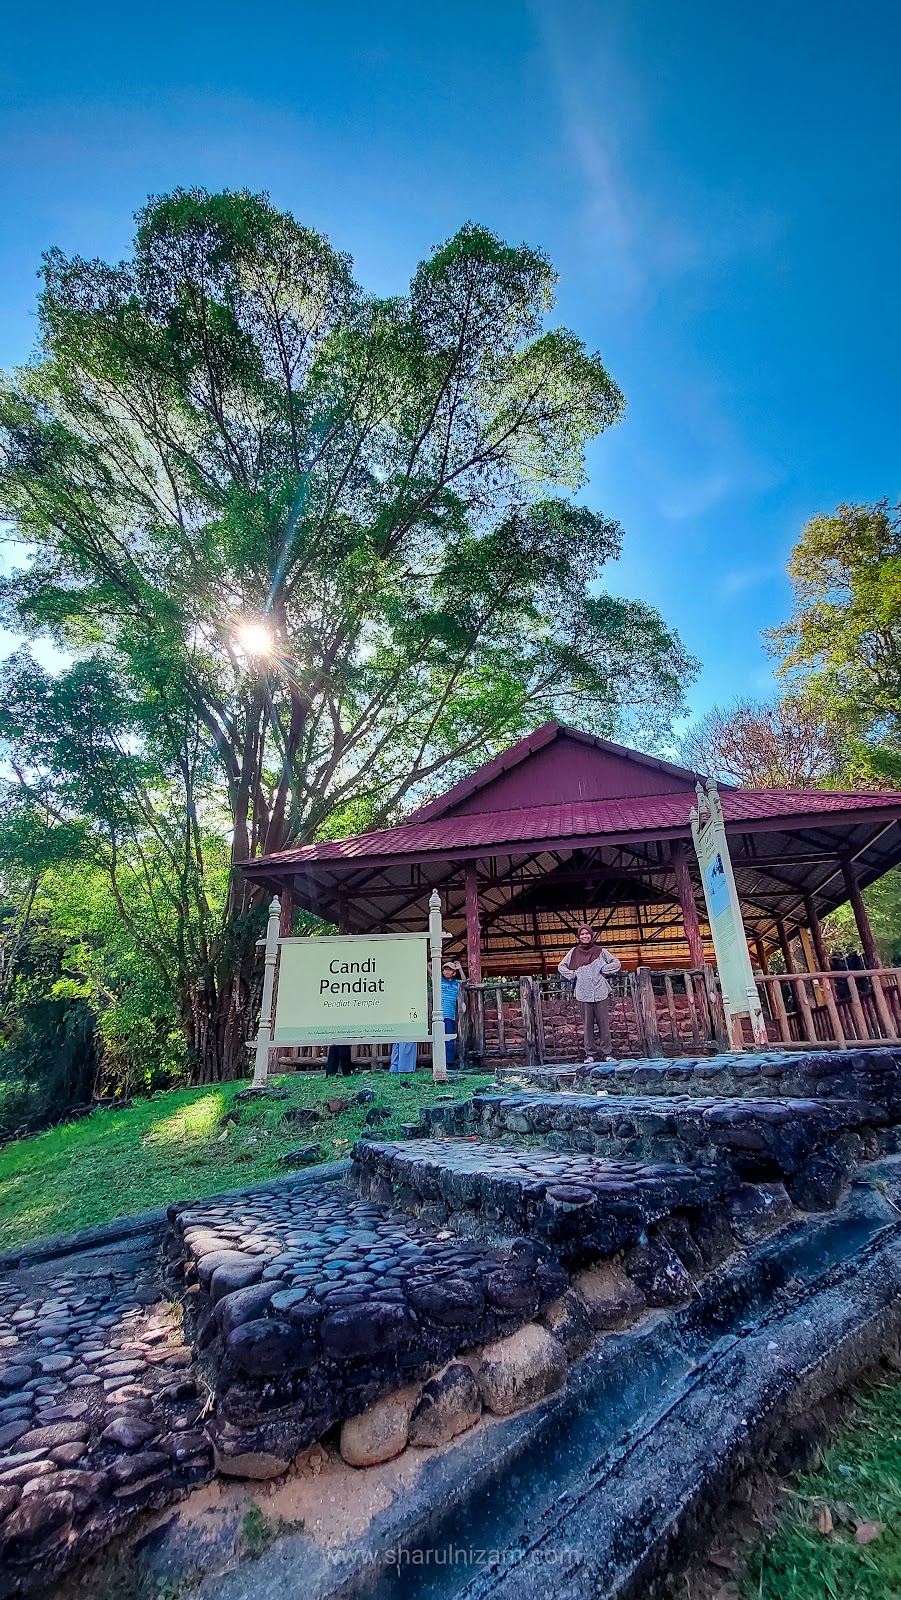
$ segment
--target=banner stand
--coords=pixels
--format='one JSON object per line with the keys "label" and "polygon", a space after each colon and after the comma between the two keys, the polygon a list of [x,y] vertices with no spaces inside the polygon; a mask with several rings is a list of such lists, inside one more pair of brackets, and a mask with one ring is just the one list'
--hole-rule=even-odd
{"label": "banner stand", "polygon": [[[279,935],[280,903],[276,896],[270,903],[265,937],[257,945],[265,951],[259,1026],[256,1039],[247,1042],[254,1055],[253,1087],[263,1089],[268,1081],[272,1047],[277,1044],[431,1039],[434,1082],[447,1083],[446,1040],[441,994],[441,976],[443,933],[440,896],[433,890],[429,903],[428,934],[326,936],[319,940]],[[352,1016],[350,993],[359,991],[359,1005],[353,1002],[360,1019],[350,1024],[348,1015],[336,1022],[332,1039],[331,1018],[317,1020],[317,989],[297,989],[298,974],[319,956],[333,958],[318,979],[319,1005],[339,1006]],[[391,1015],[377,1014],[375,991],[400,996],[408,1010],[389,1009]],[[427,944],[433,991],[430,1024],[425,999],[425,948]],[[364,938],[371,953],[368,961],[344,962],[344,954],[353,954]],[[291,988],[279,993],[290,954]],[[330,992],[348,993],[348,999],[330,1000]],[[410,989],[421,985],[421,1001]],[[418,958],[409,947],[414,943],[420,948]],[[365,974],[351,981],[344,973]],[[398,945],[410,953],[400,955]]]}
{"label": "banner stand", "polygon": [[730,1039],[735,1050],[744,1050],[743,1019],[749,1019],[755,1047],[767,1047],[769,1042],[757,987],[754,977],[726,833],[723,811],[715,780],[711,778],[704,789],[700,783],[696,784],[697,804],[690,815],[693,839],[698,860]]}

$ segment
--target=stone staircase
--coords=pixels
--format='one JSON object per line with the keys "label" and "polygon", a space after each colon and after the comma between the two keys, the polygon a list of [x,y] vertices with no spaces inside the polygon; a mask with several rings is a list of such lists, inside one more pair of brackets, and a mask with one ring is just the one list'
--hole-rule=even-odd
{"label": "stone staircase", "polygon": [[[768,1251],[802,1264],[829,1230],[855,1237],[846,1216],[893,1166],[901,1124],[901,1049],[632,1062],[499,1075],[497,1088],[456,1100],[438,1097],[401,1141],[372,1135],[357,1142],[345,1180],[305,1175],[264,1188],[170,1207],[163,1282],[149,1243],[136,1268],[98,1250],[60,1265],[19,1269],[0,1289],[0,1600],[54,1579],[70,1562],[217,1473],[240,1478],[275,1478],[326,1435],[350,1467],[390,1462],[409,1445],[434,1450],[476,1427],[483,1412],[509,1418],[564,1386],[570,1362],[596,1346],[580,1373],[600,1358],[597,1341],[614,1332],[638,1363],[652,1332],[658,1345],[692,1317],[713,1341],[743,1277],[791,1303],[795,1268],[770,1276]],[[880,1319],[886,1292],[896,1300],[895,1273],[879,1290]],[[565,1406],[582,1379],[573,1374]]]}
{"label": "stone staircase", "polygon": [[539,1341],[543,1376],[537,1375],[535,1350],[518,1379],[506,1376],[503,1405],[512,1410],[561,1381],[562,1364],[599,1331],[619,1327],[650,1309],[686,1304],[708,1275],[778,1229],[835,1206],[859,1166],[894,1148],[894,1123],[901,1120],[901,1052],[885,1051],[606,1064],[579,1075],[580,1093],[549,1089],[557,1074],[534,1075],[542,1087],[480,1094],[428,1107],[405,1141],[364,1138],[354,1147],[349,1187],[209,1200],[176,1210],[171,1252],[188,1285],[188,1326],[215,1402],[208,1428],[219,1472],[251,1476],[275,1475],[337,1423],[350,1428],[415,1395],[401,1428],[412,1428],[430,1382],[464,1363],[479,1388],[479,1404],[460,1374],[471,1424],[490,1391],[486,1363],[502,1361],[507,1343]]}

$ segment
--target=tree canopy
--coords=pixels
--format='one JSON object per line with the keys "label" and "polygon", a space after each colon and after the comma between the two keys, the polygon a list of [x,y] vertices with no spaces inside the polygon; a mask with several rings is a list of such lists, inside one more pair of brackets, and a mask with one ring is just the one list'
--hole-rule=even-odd
{"label": "tree canopy", "polygon": [[313,836],[380,824],[550,714],[650,742],[668,728],[694,664],[656,610],[597,590],[603,566],[620,552],[621,528],[573,498],[585,479],[585,445],[622,416],[623,397],[601,361],[568,330],[547,325],[556,278],[544,254],[468,223],[418,267],[406,295],[376,298],[356,284],[349,258],[260,195],[187,190],[152,199],[138,216],[132,257],[116,266],[49,251],[44,264],[38,356],[0,389],[0,504],[28,558],[2,586],[2,619],[11,629],[49,636],[68,653],[68,666],[48,675],[25,647],[6,664],[0,683],[0,730],[25,801],[60,825],[84,824],[83,850],[107,874],[120,916],[172,987],[200,1076],[232,1075],[242,1067],[260,896],[235,870],[239,862]]}
{"label": "tree canopy", "polygon": [[805,527],[788,563],[794,596],[793,614],[786,624],[769,632],[769,642],[781,662],[781,671],[815,697],[826,715],[842,724],[847,739],[846,768],[860,782],[901,783],[901,508],[884,500],[873,505],[840,505],[833,514],[815,516]]}

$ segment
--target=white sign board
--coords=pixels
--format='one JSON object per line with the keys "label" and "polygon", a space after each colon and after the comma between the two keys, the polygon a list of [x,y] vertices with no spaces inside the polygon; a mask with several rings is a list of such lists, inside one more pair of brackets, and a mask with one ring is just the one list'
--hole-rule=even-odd
{"label": "white sign board", "polygon": [[424,933],[281,939],[280,960],[273,1044],[356,1043],[428,1040],[430,1033],[427,984],[428,936]]}
{"label": "white sign board", "polygon": [[755,1042],[767,1044],[767,1034],[750,958],[719,798],[715,783],[711,779],[706,792],[698,785],[698,805],[691,815],[693,837],[700,868],[721,990],[731,1033],[732,1018],[750,1017]]}

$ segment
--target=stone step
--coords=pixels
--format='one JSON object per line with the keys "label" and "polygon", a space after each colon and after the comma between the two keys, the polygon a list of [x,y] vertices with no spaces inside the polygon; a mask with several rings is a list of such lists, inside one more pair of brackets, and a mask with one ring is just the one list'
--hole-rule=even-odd
{"label": "stone step", "polygon": [[180,1209],[175,1217],[176,1247],[189,1283],[189,1320],[215,1394],[215,1415],[209,1429],[220,1471],[249,1476],[271,1476],[336,1423],[360,1413],[380,1395],[395,1392],[477,1343],[506,1337],[560,1297],[569,1279],[547,1246],[526,1239],[507,1241],[501,1248],[470,1242],[352,1196],[345,1187],[332,1186],[214,1198]]}
{"label": "stone step", "polygon": [[532,1068],[499,1068],[498,1082],[513,1080],[547,1089],[579,1088],[614,1094],[669,1094],[707,1096],[716,1093],[737,1097],[844,1098],[865,1100],[880,1105],[892,1119],[901,1121],[901,1048],[880,1047],[872,1049],[727,1054],[697,1058],[658,1058],[594,1064],[563,1064]]}
{"label": "stone step", "polygon": [[475,1136],[489,1140],[538,1137],[551,1149],[580,1151],[609,1158],[716,1166],[726,1161],[741,1178],[751,1181],[784,1181],[795,1203],[805,1210],[829,1209],[837,1203],[844,1183],[861,1161],[874,1159],[895,1143],[895,1134],[886,1132],[887,1114],[880,1106],[860,1100],[663,1096],[595,1095],[563,1092],[499,1094],[486,1092],[455,1104],[442,1104],[421,1110],[420,1123],[424,1136]]}
{"label": "stone step", "polygon": [[706,1168],[671,1163],[606,1160],[579,1152],[487,1143],[471,1139],[422,1139],[407,1141],[358,1141],[352,1154],[360,1191],[385,1203],[391,1202],[448,1224],[469,1237],[493,1238],[504,1232],[522,1232],[552,1245],[568,1265],[610,1255],[637,1243],[650,1225],[672,1215],[709,1210],[734,1192],[739,1183],[728,1167]]}

